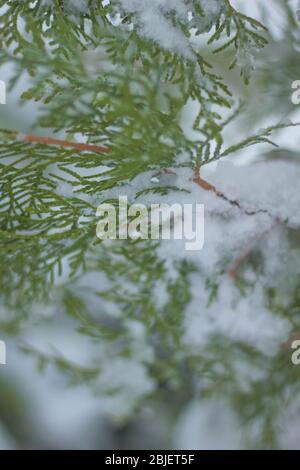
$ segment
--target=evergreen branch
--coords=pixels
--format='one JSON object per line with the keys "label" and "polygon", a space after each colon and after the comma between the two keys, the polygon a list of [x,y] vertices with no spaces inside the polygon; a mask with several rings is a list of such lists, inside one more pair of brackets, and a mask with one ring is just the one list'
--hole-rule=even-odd
{"label": "evergreen branch", "polygon": [[109,148],[101,146],[69,141],[50,137],[46,137],[35,135],[27,134],[27,135],[20,132],[9,130],[4,129],[0,129],[0,136],[4,137],[18,141],[41,144],[44,145],[53,145],[58,146],[64,148],[72,148],[79,151],[84,151],[100,153],[108,153],[111,151]]}
{"label": "evergreen branch", "polygon": [[[196,169],[192,181],[204,190],[210,191],[235,209],[234,214],[252,216],[262,213],[271,216],[268,210],[247,210],[239,200],[233,200],[201,177],[200,169],[205,163],[219,159],[257,143],[267,142],[275,145],[270,139],[271,132],[288,126],[275,126],[224,149],[223,130],[239,112],[239,108],[225,120],[222,113],[233,107],[232,95],[223,78],[216,73],[191,40],[192,34],[209,33],[208,49],[212,52],[232,51],[234,57],[226,62],[229,67],[238,66],[246,83],[253,66],[254,53],[266,46],[265,28],[261,23],[235,10],[228,0],[214,1],[215,7],[210,9],[210,0],[184,0],[175,2],[146,2],[113,0],[107,5],[98,0],[79,2],[63,0],[25,2],[12,0],[0,1],[0,64],[11,63],[15,72],[11,83],[12,87],[25,70],[32,83],[21,99],[37,102],[41,111],[36,124],[52,133],[62,131],[67,135],[81,134],[85,143],[8,131],[0,131],[0,193],[0,280],[4,293],[3,304],[8,307],[13,320],[7,323],[7,329],[32,315],[31,307],[36,301],[55,298],[55,305],[77,322],[79,332],[98,343],[100,351],[91,361],[92,367],[73,363],[59,354],[41,354],[28,348],[42,366],[49,362],[71,377],[73,383],[88,383],[91,389],[101,380],[102,367],[116,359],[138,359],[146,379],[151,378],[151,399],[180,411],[201,388],[202,397],[220,393],[229,397],[246,422],[257,416],[263,421],[264,442],[274,442],[273,407],[265,407],[264,399],[270,397],[269,382],[273,393],[281,400],[294,378],[290,368],[282,367],[283,373],[276,374],[279,357],[271,358],[243,341],[234,341],[225,334],[209,334],[199,349],[183,340],[188,318],[194,310],[193,275],[205,287],[206,279],[197,256],[187,257],[181,252],[170,255],[160,242],[122,241],[103,243],[96,238],[96,206],[105,200],[114,205],[122,187],[129,189],[134,201],[152,191],[164,195],[170,190],[180,190],[176,184],[148,185],[149,174],[164,175],[165,180],[174,182],[174,169],[183,166]],[[193,124],[200,138],[194,142],[182,129],[180,118],[183,109],[192,99],[199,104],[199,112]],[[271,372],[261,379],[249,380],[249,387],[243,387],[235,368],[235,358]],[[244,254],[230,264],[223,251],[212,276],[223,276],[224,262],[232,279],[260,237],[256,237]],[[153,20],[153,11],[167,28],[153,27],[153,21],[145,25],[149,18]],[[214,278],[207,286],[214,292],[209,300],[215,299],[219,290]],[[136,410],[138,399],[134,399],[132,409]],[[150,8],[146,16],[140,7]],[[140,358],[149,347],[150,353]]]}
{"label": "evergreen branch", "polygon": [[278,147],[278,145],[269,139],[270,135],[275,131],[285,129],[291,127],[295,127],[300,126],[300,122],[294,123],[280,123],[276,125],[270,126],[266,128],[254,135],[247,138],[240,142],[229,147],[217,155],[212,158],[211,161],[220,159],[238,151],[257,144],[266,143]]}
{"label": "evergreen branch", "polygon": [[231,205],[236,207],[242,211],[245,215],[251,216],[256,215],[262,213],[268,214],[271,218],[272,217],[268,212],[268,211],[264,209],[260,209],[255,211],[250,211],[246,209],[244,209],[238,201],[229,198],[223,193],[216,189],[216,187],[205,180],[200,176],[200,172],[199,168],[196,168],[194,177],[192,181],[194,182],[203,189],[207,191],[211,191],[215,193],[217,197],[218,197],[226,201]]}
{"label": "evergreen branch", "polygon": [[26,142],[43,144],[44,145],[55,145],[66,148],[72,148],[79,151],[84,151],[100,153],[109,153],[110,149],[101,146],[82,143],[73,142],[65,140],[57,139],[49,137],[45,137],[34,135],[26,135],[18,134],[16,139]]}

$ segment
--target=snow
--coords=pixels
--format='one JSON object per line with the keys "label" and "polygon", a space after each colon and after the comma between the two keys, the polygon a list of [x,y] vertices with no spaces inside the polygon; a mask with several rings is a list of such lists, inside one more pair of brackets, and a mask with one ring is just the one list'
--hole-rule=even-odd
{"label": "snow", "polygon": [[219,163],[217,172],[211,177],[211,181],[220,191],[225,193],[231,199],[238,199],[245,209],[250,210],[266,210],[274,218],[286,223],[290,228],[296,228],[300,226],[300,192],[295,190],[298,184],[300,177],[300,164],[276,160],[274,161],[261,162],[247,167],[237,167],[233,163],[224,161]]}
{"label": "snow", "polygon": [[[211,29],[213,22],[216,21],[224,4],[224,0],[197,0],[205,14],[203,17],[194,12],[193,2],[189,0],[149,0],[126,0],[110,1],[106,0],[102,2],[103,7],[107,6],[112,7],[112,12],[106,16],[113,26],[131,31],[133,27],[141,37],[156,42],[163,48],[191,60],[195,60],[195,55],[190,38],[186,37],[180,27],[179,22],[183,24],[189,31],[192,39],[194,29],[196,29],[200,32],[206,32]],[[64,7],[70,16],[75,18],[89,8],[89,4],[88,0],[64,0]],[[133,15],[131,24],[122,24],[121,19],[127,14]],[[50,0],[42,0],[41,6],[51,7],[54,3]],[[174,24],[172,17],[176,17],[176,24]]]}
{"label": "snow", "polygon": [[[186,319],[186,344],[204,345],[207,337],[215,331],[228,336],[231,340],[239,339],[259,348],[265,353],[273,353],[276,346],[288,333],[289,324],[279,318],[275,318],[264,306],[263,288],[268,285],[278,284],[283,288],[285,282],[282,276],[282,262],[289,266],[285,277],[296,279],[290,274],[297,272],[297,258],[291,253],[284,226],[295,227],[300,223],[299,209],[300,197],[295,189],[300,176],[300,167],[295,164],[274,161],[244,167],[237,167],[231,163],[220,163],[215,172],[210,177],[210,181],[229,199],[240,202],[239,208],[210,191],[205,191],[192,181],[193,173],[188,169],[176,169],[176,174],[163,174],[158,177],[160,185],[174,185],[189,190],[189,193],[171,191],[165,196],[159,196],[160,203],[202,203],[205,207],[205,241],[203,251],[189,253],[185,249],[184,240],[162,240],[157,251],[159,257],[163,259],[170,279],[175,278],[177,273],[176,263],[181,260],[189,260],[195,265],[202,276],[208,277],[220,274],[225,268],[229,269],[236,260],[253,248],[260,250],[264,265],[264,275],[249,297],[243,298],[227,275],[220,278],[220,288],[218,301],[209,308],[205,308],[209,296],[198,273],[191,277],[193,299],[188,308]],[[157,185],[157,179],[153,180],[151,171],[138,177],[123,189],[130,199],[142,188]],[[162,305],[166,300],[166,289],[163,283],[155,286],[155,296]],[[148,193],[141,196],[137,201],[149,205],[157,202],[157,194]],[[258,213],[250,215],[245,211],[253,211]],[[286,288],[292,284],[288,280]],[[114,190],[109,194],[114,197]],[[249,272],[250,278],[254,275]]]}
{"label": "snow", "polygon": [[148,376],[145,366],[132,359],[128,359],[120,357],[115,359],[104,362],[96,389],[101,393],[101,400],[106,412],[119,419],[125,417],[130,414],[135,407],[137,402],[155,390],[155,381]]}
{"label": "snow", "polygon": [[180,417],[174,437],[174,448],[193,450],[237,450],[242,448],[241,430],[235,416],[225,401],[215,400],[204,400],[198,401],[194,400],[188,405]]}
{"label": "snow", "polygon": [[171,2],[163,0],[120,0],[121,5],[125,11],[135,15],[133,21],[137,23],[139,33],[146,38],[151,39],[159,43],[163,48],[171,50],[184,55],[189,58],[193,58],[189,49],[188,42],[183,33],[177,26],[173,26],[170,20],[166,19],[166,15],[174,10],[178,17],[183,21],[187,21],[188,17],[188,6],[181,0],[174,0]]}
{"label": "snow", "polygon": [[135,28],[142,37],[155,41],[163,48],[184,56],[185,58],[193,60],[194,56],[190,41],[184,34],[178,25],[173,24],[171,17],[175,15],[176,19],[185,25],[191,32],[195,27],[200,31],[206,31],[210,28],[213,21],[216,20],[224,3],[224,0],[201,0],[199,3],[205,12],[205,17],[200,17],[194,13],[194,8],[191,1],[179,0],[172,0],[171,2],[167,0],[118,0],[123,11],[133,15],[133,22],[130,27]]}
{"label": "snow", "polygon": [[57,194],[61,196],[66,198],[70,198],[74,197],[74,190],[72,185],[66,181],[62,181],[57,185],[56,192]]}
{"label": "snow", "polygon": [[240,341],[253,347],[262,353],[271,356],[277,352],[278,346],[289,334],[290,326],[289,322],[273,315],[264,305],[264,297],[263,286],[258,283],[253,290],[244,298],[228,277],[221,278],[217,301],[207,308],[208,293],[195,274],[191,279],[193,299],[187,308],[184,321],[186,331],[184,340],[187,346],[193,349],[203,348],[209,339],[214,335],[222,335],[229,343]]}

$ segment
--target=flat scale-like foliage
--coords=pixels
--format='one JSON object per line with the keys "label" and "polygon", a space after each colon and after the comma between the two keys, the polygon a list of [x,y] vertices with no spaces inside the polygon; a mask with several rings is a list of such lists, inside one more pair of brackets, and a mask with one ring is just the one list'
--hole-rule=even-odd
{"label": "flat scale-like foliage", "polygon": [[[128,194],[131,202],[197,201],[207,197],[206,204],[219,199],[221,206],[212,210],[214,216],[235,232],[240,220],[269,229],[279,218],[264,207],[247,210],[232,198],[212,186],[206,187],[199,175],[200,167],[259,143],[273,143],[270,139],[272,132],[293,124],[278,123],[230,144],[224,141],[224,131],[242,111],[235,94],[213,65],[215,56],[222,56],[230,70],[238,69],[241,80],[248,84],[257,53],[267,45],[268,30],[260,22],[237,11],[228,0],[139,0],[54,0],[14,1],[0,1],[0,65],[12,63],[11,89],[26,76],[31,82],[21,99],[36,103],[39,111],[35,126],[50,137],[44,141],[30,138],[17,129],[0,131],[0,276],[3,314],[0,318],[1,328],[8,333],[22,332],[23,325],[37,321],[39,305],[43,303],[74,318],[80,333],[91,340],[92,350],[89,365],[80,365],[58,353],[44,353],[26,345],[23,350],[34,355],[40,366],[53,364],[64,372],[73,383],[85,383],[98,394],[112,397],[111,411],[119,416],[129,416],[144,403],[165,403],[173,417],[192,399],[222,396],[238,413],[239,418],[248,425],[258,416],[262,421],[260,442],[268,446],[277,444],[276,417],[282,396],[292,396],[296,387],[295,370],[286,367],[287,357],[282,350],[272,356],[253,343],[226,335],[221,328],[212,334],[208,327],[206,340],[194,347],[189,344],[186,321],[198,312],[204,312],[220,298],[219,285],[231,266],[227,255],[236,248],[229,245],[209,272],[198,260],[180,254],[181,246],[173,248],[158,241],[100,241],[96,236],[96,208],[102,201],[117,204],[118,194]],[[193,136],[183,129],[182,114],[190,102],[197,102],[198,110],[193,122]],[[286,318],[286,306],[265,285],[270,312],[276,310],[277,318]],[[237,370],[242,364],[262,372],[249,378],[245,387]],[[254,286],[241,276],[235,289],[252,297]],[[287,232],[293,229],[281,218],[280,223]],[[82,148],[69,146],[69,142],[82,143]],[[272,406],[266,408],[265,401],[272,397]],[[255,267],[256,257],[251,255],[249,261]],[[53,141],[58,132],[60,146]],[[249,224],[250,240],[254,229]],[[248,240],[242,232],[239,238]]]}

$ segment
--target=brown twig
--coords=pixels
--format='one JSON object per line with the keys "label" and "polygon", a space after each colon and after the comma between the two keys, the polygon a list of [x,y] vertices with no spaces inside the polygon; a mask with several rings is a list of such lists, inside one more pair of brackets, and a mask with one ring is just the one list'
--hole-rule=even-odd
{"label": "brown twig", "polygon": [[260,213],[264,213],[268,214],[268,210],[260,209],[256,211],[250,211],[246,209],[242,208],[242,207],[238,201],[229,198],[223,193],[216,189],[213,185],[209,183],[200,176],[200,170],[196,169],[194,177],[192,181],[199,185],[202,189],[214,192],[216,195],[226,201],[233,206],[237,207],[238,208],[244,212],[245,214],[250,216],[259,214]]}
{"label": "brown twig", "polygon": [[205,180],[200,176],[200,170],[197,170],[194,175],[194,177],[192,181],[196,183],[198,185],[203,189],[205,190],[212,191],[217,195],[221,195],[221,193],[212,185]]}
{"label": "brown twig", "polygon": [[16,137],[19,140],[32,143],[37,143],[45,145],[55,145],[69,148],[73,148],[79,151],[85,151],[101,153],[108,153],[112,150],[107,147],[104,147],[96,145],[68,141],[49,137],[45,137],[34,135],[26,135],[20,134]]}

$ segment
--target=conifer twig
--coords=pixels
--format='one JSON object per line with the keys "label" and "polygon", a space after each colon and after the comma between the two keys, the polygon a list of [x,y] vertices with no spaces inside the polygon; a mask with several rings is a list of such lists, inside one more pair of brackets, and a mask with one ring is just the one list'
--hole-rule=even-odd
{"label": "conifer twig", "polygon": [[268,214],[268,211],[264,209],[260,209],[255,211],[250,211],[246,209],[242,208],[241,204],[237,201],[229,198],[223,193],[216,189],[216,187],[205,180],[201,177],[199,168],[196,168],[194,175],[193,181],[203,189],[205,190],[214,192],[217,196],[228,202],[232,205],[235,206],[244,212],[245,214],[250,216],[259,214],[260,213],[264,213]]}
{"label": "conifer twig", "polygon": [[57,139],[49,137],[45,137],[34,135],[20,135],[20,139],[27,142],[38,143],[49,145],[55,145],[65,147],[73,148],[80,151],[87,151],[101,153],[108,153],[111,151],[109,148],[92,144],[88,144],[77,142],[73,142],[65,140]]}
{"label": "conifer twig", "polygon": [[78,142],[74,142],[66,140],[49,137],[27,134],[22,133],[8,130],[3,130],[1,129],[0,133],[4,134],[15,140],[20,141],[39,144],[48,145],[53,145],[60,146],[66,148],[72,148],[79,151],[85,151],[101,153],[107,153],[112,152],[110,148],[93,144],[89,144]]}

